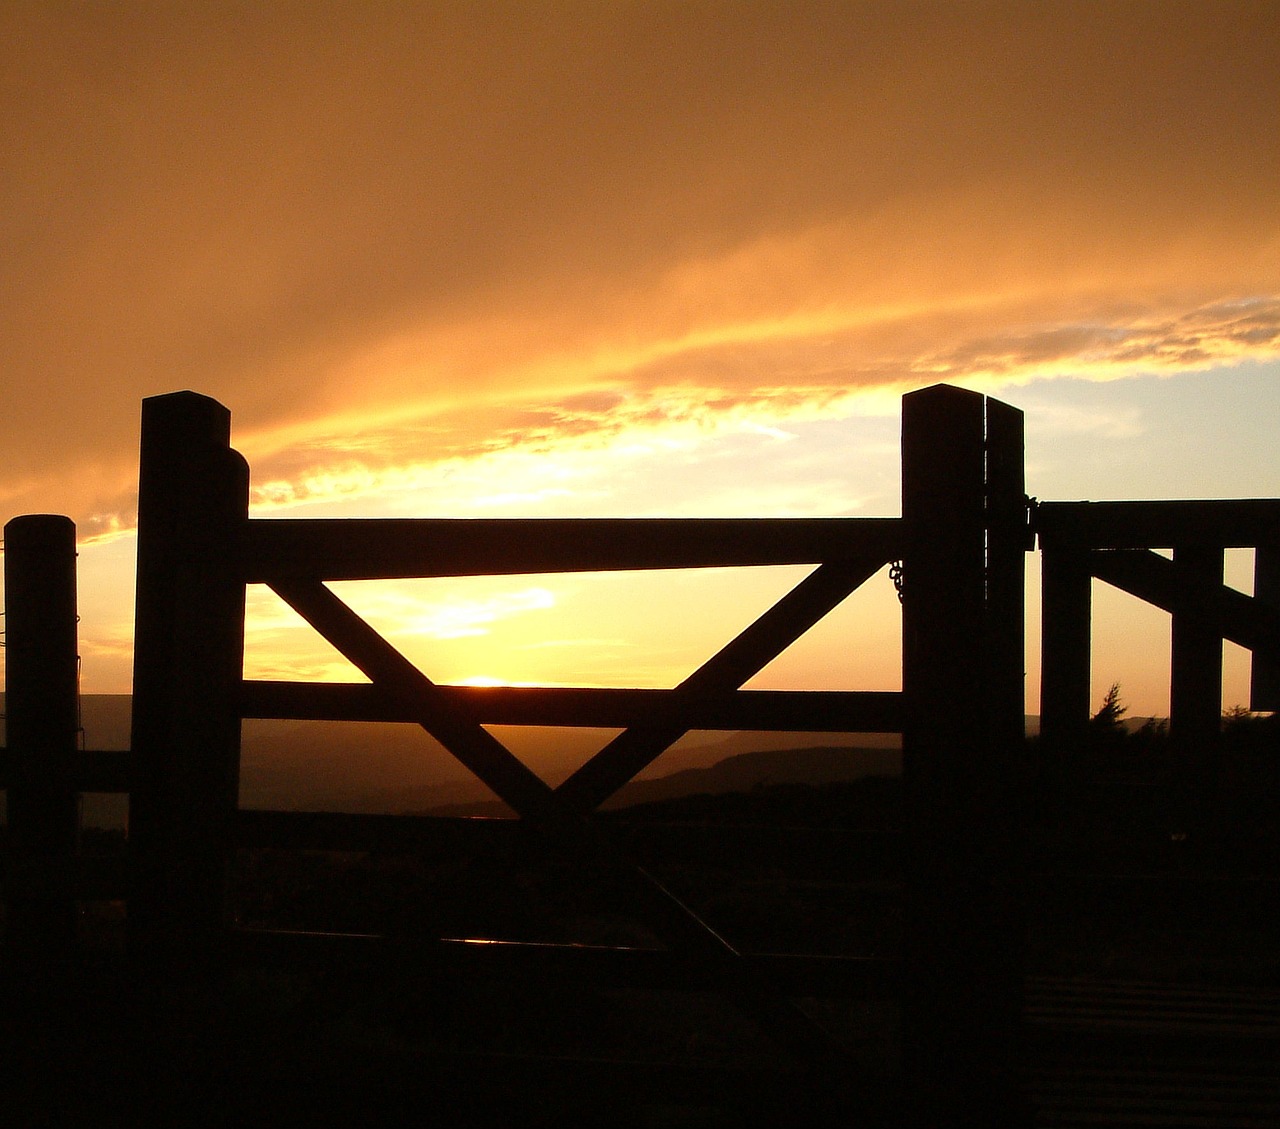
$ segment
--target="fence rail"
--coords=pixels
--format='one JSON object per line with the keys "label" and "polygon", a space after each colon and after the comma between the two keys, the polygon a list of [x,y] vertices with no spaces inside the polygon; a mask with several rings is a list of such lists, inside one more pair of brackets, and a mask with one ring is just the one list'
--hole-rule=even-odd
{"label": "fence rail", "polygon": [[1064,540],[1082,549],[1121,549],[1170,548],[1191,542],[1213,544],[1223,548],[1251,548],[1272,541],[1280,528],[1280,499],[1244,499],[1234,500],[1123,501],[1093,502],[1039,502],[1034,521],[1042,542]]}
{"label": "fence rail", "polygon": [[[1280,501],[1268,499],[1202,501],[1050,502],[1038,504],[1033,517],[1042,557],[1042,613],[1041,732],[1048,746],[1067,750],[1080,742],[1090,714],[1092,579],[1098,579],[1171,614],[1170,733],[1184,748],[1211,746],[1219,725],[1222,690],[1222,641],[1228,640],[1252,651],[1251,708],[1262,712],[1280,708]],[[1252,548],[1255,554],[1254,593],[1251,597],[1222,583],[1226,548]],[[1155,550],[1172,549],[1172,560]]]}
{"label": "fence rail", "polygon": [[[715,696],[691,700],[678,698],[669,690],[550,687],[440,686],[438,695],[450,711],[482,724],[575,727],[624,728],[645,724],[668,725],[678,721],[688,729],[817,732],[899,733],[904,725],[900,693],[894,692],[732,690]],[[307,683],[251,681],[241,691],[243,717],[299,720],[416,722],[415,711],[370,684]]]}
{"label": "fence rail", "polygon": [[251,519],[244,528],[241,569],[246,583],[266,583],[283,578],[351,580],[795,565],[873,557],[884,563],[901,557],[904,535],[900,519],[355,519],[333,522],[298,519]]}

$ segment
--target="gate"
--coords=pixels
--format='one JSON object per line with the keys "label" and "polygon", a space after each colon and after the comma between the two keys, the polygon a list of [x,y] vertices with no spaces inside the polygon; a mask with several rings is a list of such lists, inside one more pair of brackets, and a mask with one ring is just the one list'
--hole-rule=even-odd
{"label": "gate", "polygon": [[[1020,411],[975,393],[939,386],[903,398],[903,517],[874,519],[490,520],[261,520],[248,518],[248,469],[230,443],[230,412],[211,399],[183,391],[143,403],[139,504],[132,750],[121,772],[130,795],[129,945],[142,964],[175,975],[216,965],[227,953],[342,945],[342,938],[259,936],[235,928],[229,913],[230,863],[238,845],[325,846],[431,834],[420,819],[238,811],[239,729],[244,717],[396,721],[420,726],[516,811],[522,825],[574,855],[611,865],[668,949],[663,954],[616,953],[618,965],[661,967],[673,982],[702,984],[732,999],[798,1063],[868,1111],[884,1103],[837,1042],[796,1005],[788,981],[814,983],[817,964],[743,955],[658,882],[595,814],[597,807],[690,729],[902,732],[903,737],[905,946],[900,961],[866,961],[841,975],[857,992],[901,994],[905,1093],[916,1124],[1007,1116],[1014,1089],[1012,1051],[1019,1006],[1016,784],[1023,768],[1023,557],[1029,546]],[[799,564],[816,566],[790,593],[672,690],[459,687],[435,684],[325,586],[339,580]],[[871,576],[897,562],[903,608],[903,690],[895,693],[743,691],[743,684]],[[245,585],[266,583],[371,681],[366,686],[243,680]],[[484,728],[484,724],[615,726],[623,731],[560,786],[552,789]],[[32,767],[55,762],[15,727],[19,672],[11,617],[9,788],[21,812]],[[491,958],[545,967],[546,947],[501,946]],[[29,858],[67,854],[67,844],[14,836],[17,854]],[[561,953],[554,956],[565,976],[602,955]],[[88,771],[81,756],[79,785],[62,774],[55,792],[72,796]],[[11,524],[6,567],[22,567]],[[31,929],[56,933],[60,926],[46,914]]]}

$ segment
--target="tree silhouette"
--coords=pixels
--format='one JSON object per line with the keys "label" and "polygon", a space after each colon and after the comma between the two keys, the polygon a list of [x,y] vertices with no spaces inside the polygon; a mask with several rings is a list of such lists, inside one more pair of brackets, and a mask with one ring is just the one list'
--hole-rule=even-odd
{"label": "tree silhouette", "polygon": [[1120,703],[1120,683],[1114,681],[1109,688],[1099,709],[1092,717],[1090,721],[1091,734],[1096,737],[1120,737],[1124,732],[1122,717],[1127,713],[1127,707]]}

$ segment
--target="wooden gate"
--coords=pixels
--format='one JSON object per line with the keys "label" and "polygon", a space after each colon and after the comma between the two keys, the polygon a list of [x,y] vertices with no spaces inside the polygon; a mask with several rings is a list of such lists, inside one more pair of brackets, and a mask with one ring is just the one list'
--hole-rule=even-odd
{"label": "wooden gate", "polygon": [[[517,812],[523,824],[586,857],[609,860],[673,955],[672,967],[728,995],[817,1076],[844,1085],[854,1074],[844,1050],[796,1006],[769,962],[742,956],[650,875],[593,815],[599,805],[690,729],[902,732],[904,749],[906,946],[900,962],[869,962],[861,977],[868,992],[896,983],[903,1004],[903,1069],[913,1121],[933,1126],[1006,1116],[1013,1091],[1012,1049],[1018,1012],[1015,782],[1023,753],[1023,556],[1029,547],[1020,411],[975,393],[941,386],[906,395],[903,412],[903,517],[894,519],[485,520],[250,520],[247,465],[230,444],[230,412],[211,399],[186,392],[144,400],[140,473],[132,749],[129,767],[131,870],[128,908],[131,948],[142,963],[171,972],[203,967],[236,945],[279,942],[234,930],[229,911],[229,865],[238,843],[330,846],[386,831],[385,819],[238,811],[240,725],[244,717],[395,721],[421,726]],[[339,580],[799,564],[816,566],[790,593],[672,690],[457,687],[435,684],[325,586]],[[747,691],[742,685],[876,572],[896,561],[903,607],[902,693]],[[371,681],[347,686],[243,680],[245,585],[267,584]],[[559,786],[552,789],[484,728],[484,724],[614,726],[623,732]],[[11,741],[10,792],[30,755]]]}
{"label": "wooden gate", "polygon": [[[1216,788],[1217,752],[1222,713],[1223,640],[1233,641],[1252,652],[1251,710],[1272,711],[1280,707],[1280,500],[1253,499],[1217,501],[1067,502],[1040,503],[1034,516],[1042,558],[1042,612],[1041,735],[1049,758],[1063,758],[1083,746],[1090,713],[1091,635],[1091,583],[1094,577],[1171,614],[1170,741],[1177,760],[1184,809],[1203,813]],[[1249,596],[1223,583],[1225,549],[1255,549],[1254,596]],[[1173,550],[1169,558],[1157,549]]]}

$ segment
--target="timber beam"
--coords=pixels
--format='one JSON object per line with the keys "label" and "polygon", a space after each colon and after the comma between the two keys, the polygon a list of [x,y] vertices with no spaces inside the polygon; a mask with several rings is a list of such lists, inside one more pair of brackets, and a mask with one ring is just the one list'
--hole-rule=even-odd
{"label": "timber beam", "polygon": [[1206,586],[1190,581],[1182,576],[1175,562],[1149,550],[1093,551],[1090,555],[1090,572],[1098,578],[1167,612],[1188,617],[1212,629],[1226,639],[1274,661],[1280,661],[1280,610],[1225,585]]}

